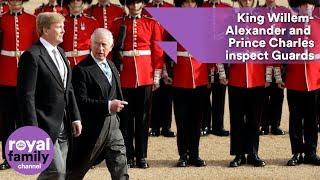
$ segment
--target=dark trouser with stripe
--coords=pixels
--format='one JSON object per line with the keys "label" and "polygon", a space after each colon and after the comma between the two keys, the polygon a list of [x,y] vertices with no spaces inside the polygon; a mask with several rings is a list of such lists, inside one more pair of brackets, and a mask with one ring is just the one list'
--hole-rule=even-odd
{"label": "dark trouser with stripe", "polygon": [[19,115],[19,109],[18,111],[16,92],[16,87],[0,86],[0,125],[2,134],[1,138],[2,144],[2,158],[6,159],[5,158],[5,145],[7,140],[10,135],[16,128],[16,123],[18,122],[19,118],[18,113]]}
{"label": "dark trouser with stripe", "polygon": [[292,153],[300,153],[304,152],[308,154],[315,154],[316,152],[318,136],[317,132],[318,128],[317,127],[317,123],[319,104],[319,96],[320,90],[311,91],[309,92],[301,91],[287,90],[287,97],[289,108],[289,132],[291,145]]}
{"label": "dark trouser with stripe", "polygon": [[266,99],[265,106],[263,110],[262,120],[261,125],[262,127],[266,127],[271,126],[272,128],[276,128],[280,126],[281,117],[282,113],[282,108],[284,96],[284,90],[278,87],[276,83],[271,83],[271,85],[265,89],[267,97]]}
{"label": "dark trouser with stripe", "polygon": [[172,118],[172,104],[173,98],[172,100],[173,93],[173,89],[171,85],[167,85],[162,82],[164,81],[161,81],[160,88],[153,92],[152,99],[151,123],[151,128],[155,130],[160,130],[161,127],[163,131],[169,130],[171,128]]}
{"label": "dark trouser with stripe", "polygon": [[177,128],[177,142],[179,155],[181,156],[189,154],[191,158],[195,158],[199,156],[199,146],[200,136],[201,120],[203,104],[203,97],[206,87],[202,86],[195,89],[190,89],[174,88],[174,97],[173,95],[174,103],[174,109],[175,117]]}
{"label": "dark trouser with stripe", "polygon": [[[138,159],[145,158],[147,157],[148,137],[149,122],[150,114],[151,100],[152,90],[152,86],[142,86],[137,88],[123,88],[122,90],[124,98],[128,103],[125,107],[120,114],[121,123],[120,124],[120,128],[123,135],[126,147],[126,153],[128,159],[132,159],[135,157]],[[135,148],[133,143],[135,140]]]}
{"label": "dark trouser with stripe", "polygon": [[231,135],[230,133],[231,141],[231,147],[230,154],[233,155],[254,154],[258,154],[259,142],[259,129],[263,104],[265,96],[263,87],[249,88],[243,88],[230,86],[228,87],[229,97],[230,121],[230,127]]}

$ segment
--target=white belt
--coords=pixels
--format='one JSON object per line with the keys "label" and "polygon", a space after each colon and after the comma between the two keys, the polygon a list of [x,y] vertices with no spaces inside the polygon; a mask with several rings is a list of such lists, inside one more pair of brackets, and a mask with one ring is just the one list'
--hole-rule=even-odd
{"label": "white belt", "polygon": [[177,56],[184,57],[192,57],[192,55],[187,51],[177,51]]}
{"label": "white belt", "polygon": [[1,50],[1,55],[12,57],[20,57],[21,55],[24,51],[17,51],[19,50],[15,51],[11,51]]}
{"label": "white belt", "polygon": [[67,57],[76,57],[90,54],[90,50],[73,50],[75,51],[71,51],[65,52],[65,53]]}
{"label": "white belt", "polygon": [[120,52],[121,56],[144,56],[151,55],[151,51],[149,50],[132,50],[128,51],[122,51]]}

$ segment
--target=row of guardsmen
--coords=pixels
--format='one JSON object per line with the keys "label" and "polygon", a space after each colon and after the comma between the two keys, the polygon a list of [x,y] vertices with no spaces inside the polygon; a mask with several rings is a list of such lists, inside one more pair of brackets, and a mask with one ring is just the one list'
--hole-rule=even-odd
{"label": "row of guardsmen", "polygon": [[[265,162],[258,157],[259,134],[268,134],[271,126],[271,133],[277,135],[284,135],[283,131],[279,128],[283,101],[283,87],[288,88],[289,120],[290,124],[289,131],[293,157],[288,161],[288,165],[295,165],[303,162],[320,165],[320,160],[316,154],[319,106],[319,73],[320,65],[316,63],[281,66],[270,66],[252,63],[227,65],[219,64],[203,64],[198,61],[179,44],[176,65],[170,58],[166,57],[161,49],[155,45],[155,41],[174,40],[142,7],[174,7],[173,5],[160,0],[155,0],[150,3],[146,0],[120,0],[121,5],[128,7],[128,15],[123,14],[125,9],[106,0],[101,0],[85,9],[83,4],[91,4],[90,0],[66,0],[62,1],[49,0],[48,4],[44,4],[35,10],[35,14],[51,11],[60,13],[66,16],[64,42],[60,45],[65,51],[72,68],[90,54],[89,45],[90,37],[93,31],[99,27],[110,29],[114,36],[115,42],[112,58],[119,69],[124,98],[129,103],[119,115],[121,119],[121,130],[124,137],[128,162],[129,167],[149,168],[147,161],[148,135],[155,136],[163,135],[167,137],[176,137],[170,128],[172,120],[172,103],[177,127],[177,144],[180,157],[176,166],[185,167],[189,165],[202,166],[207,164],[199,157],[199,150],[200,134],[205,135],[210,133],[220,136],[228,136],[229,132],[224,129],[223,123],[226,87],[228,86],[229,99],[231,146],[230,154],[237,156],[230,163],[231,168],[246,163],[256,166],[265,166]],[[7,138],[16,126],[16,95],[16,89],[17,65],[20,55],[38,39],[35,26],[36,17],[23,11],[23,4],[27,0],[0,1],[1,19],[0,28],[1,32],[0,43],[1,54],[0,59],[0,101],[2,142],[6,142]],[[233,7],[218,0],[212,0],[205,2],[198,0],[175,0],[175,7],[197,7],[228,8]],[[292,0],[288,3],[301,13],[315,6],[319,6],[319,2],[312,0],[304,0],[296,1]],[[264,6],[275,12],[285,7],[276,5],[276,0],[267,0]],[[238,0],[239,7],[253,7],[258,3],[254,0]],[[312,28],[319,25],[319,19],[315,18],[310,24]],[[5,160],[0,169],[7,169],[11,167]],[[310,35],[319,42],[320,36]],[[133,9],[131,4],[143,4]],[[316,54],[320,53],[319,49],[313,48]],[[3,157],[5,159],[4,152],[4,143],[2,143]],[[283,71],[287,76],[282,80]]]}

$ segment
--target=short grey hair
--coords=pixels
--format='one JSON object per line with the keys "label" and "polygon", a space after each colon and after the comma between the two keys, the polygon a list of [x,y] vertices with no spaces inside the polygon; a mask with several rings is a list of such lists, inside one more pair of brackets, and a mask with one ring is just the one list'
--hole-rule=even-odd
{"label": "short grey hair", "polygon": [[97,28],[92,34],[90,39],[92,44],[93,42],[95,39],[95,38],[100,36],[101,38],[101,36],[104,37],[102,36],[106,37],[107,41],[108,39],[108,44],[113,45],[114,40],[113,37],[112,33],[107,29],[103,28]]}

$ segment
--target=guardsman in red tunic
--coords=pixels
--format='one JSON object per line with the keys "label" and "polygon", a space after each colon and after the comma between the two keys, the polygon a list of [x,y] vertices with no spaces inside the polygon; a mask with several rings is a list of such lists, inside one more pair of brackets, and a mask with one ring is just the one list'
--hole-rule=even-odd
{"label": "guardsman in red tunic", "polygon": [[[261,128],[260,133],[261,135],[265,135],[269,134],[270,130],[270,125],[271,127],[271,134],[276,135],[283,135],[286,133],[281,129],[280,128],[280,124],[282,112],[282,108],[284,96],[284,90],[278,87],[276,83],[272,82],[269,87],[265,88],[267,97],[264,108],[263,109],[263,113],[261,121]],[[276,3],[276,0],[266,0],[266,3],[262,7],[266,8],[266,12],[270,13],[289,12],[289,10],[282,6],[278,6]],[[277,23],[278,25],[276,26],[281,26],[281,23]]]}
{"label": "guardsman in red tunic", "polygon": [[[124,100],[128,102],[128,106],[125,107],[121,116],[121,129],[125,141],[129,168],[134,166],[134,158],[136,158],[136,165],[140,168],[148,168],[149,166],[145,158],[147,157],[148,137],[149,122],[151,103],[151,96],[152,90],[158,89],[162,70],[164,63],[163,52],[158,45],[157,47],[156,41],[160,41],[162,37],[160,26],[158,22],[152,18],[141,14],[144,6],[147,1],[137,0],[130,0],[124,1],[120,0],[121,4],[126,5],[129,10],[129,15],[115,19],[111,28],[110,29],[114,36],[115,42],[123,39],[123,45],[120,52],[122,64],[120,70],[120,77]],[[135,148],[133,144],[135,138]],[[114,49],[117,48],[117,44]]]}
{"label": "guardsman in red tunic", "polygon": [[98,0],[97,4],[89,6],[84,12],[90,16],[94,16],[92,17],[96,18],[99,23],[99,27],[109,29],[111,26],[114,19],[123,15],[124,13],[124,9],[120,6],[116,4],[110,3],[110,0]]}
{"label": "guardsman in red tunic", "polygon": [[[208,66],[198,61],[185,49],[178,43],[177,52],[177,63],[174,67],[173,74],[173,88],[174,111],[177,129],[177,140],[178,152],[180,157],[177,164],[178,167],[185,167],[189,165],[200,167],[202,166],[206,166],[206,162],[199,157],[199,150],[200,134],[204,94],[208,84]],[[195,8],[204,2],[200,0],[197,1],[193,0],[178,0],[174,2],[177,7],[190,8]]]}
{"label": "guardsman in red tunic", "polygon": [[64,16],[66,16],[68,13],[67,9],[65,7],[61,7],[60,4],[57,3],[57,0],[49,0],[49,2],[47,4],[43,3],[42,5],[35,9],[34,15],[36,15],[36,17],[39,13],[46,12],[56,12],[62,14]]}
{"label": "guardsman in red tunic", "polygon": [[[23,51],[27,49],[37,40],[36,25],[36,17],[23,11],[23,2],[26,1],[18,0],[9,0],[8,3],[10,11],[2,15],[1,19],[0,30],[2,31],[2,35],[0,45],[0,112],[2,117],[0,119],[2,119],[4,126],[4,136],[2,139],[2,154],[4,160],[5,158],[4,150],[5,148],[5,143],[10,134],[14,131],[18,119],[17,114],[16,89],[17,71],[17,67],[19,58]],[[8,169],[10,167],[6,160],[0,166],[0,170]]]}
{"label": "guardsman in red tunic", "polygon": [[[211,75],[212,79],[211,88],[207,90],[206,106],[208,106],[204,109],[204,113],[202,126],[202,130],[201,134],[206,135],[209,133],[213,134],[217,136],[229,136],[229,131],[224,130],[224,113],[225,101],[226,85],[221,83],[219,78],[219,74],[225,74],[226,70],[225,70],[227,66],[222,64],[221,65],[217,64],[217,66],[211,71],[212,73]],[[231,8],[232,6],[219,0],[210,0],[203,3],[202,7],[221,8]],[[210,96],[212,92],[211,100],[212,104],[212,108],[211,109]],[[224,17],[220,17],[222,21]]]}
{"label": "guardsman in red tunic", "polygon": [[[174,131],[171,131],[172,115],[172,103],[173,99],[172,98],[173,94],[172,85],[172,70],[174,62],[169,57],[165,55],[165,64],[163,71],[163,75],[160,81],[160,88],[153,92],[152,99],[152,104],[151,117],[150,128],[151,126],[150,136],[159,136],[160,134],[166,137],[175,137]],[[172,4],[168,3],[163,0],[154,0],[148,4],[144,7],[148,7],[167,8],[174,7]],[[162,26],[161,28],[163,35],[162,41],[167,41],[172,39]],[[150,15],[145,9],[143,13],[145,13],[150,16]],[[159,132],[161,127],[161,133]],[[163,77],[166,76],[166,78]]]}
{"label": "guardsman in red tunic", "polygon": [[1,16],[1,15],[9,11],[9,7],[7,3],[7,1],[1,0],[0,1],[0,18]]}
{"label": "guardsman in red tunic", "polygon": [[[228,86],[230,119],[230,127],[231,147],[230,154],[236,156],[234,160],[230,162],[230,167],[237,167],[247,162],[247,163],[258,167],[262,167],[266,165],[265,161],[261,160],[258,155],[259,141],[259,133],[260,121],[263,107],[263,103],[265,99],[265,87],[269,85],[272,80],[270,73],[272,70],[272,66],[268,66],[263,64],[254,64],[250,62],[239,64],[231,64],[229,68]],[[256,1],[252,0],[239,0],[238,2],[240,7],[253,7]],[[256,51],[254,48],[247,48],[246,51],[252,53]],[[245,38],[251,38],[249,35]]]}
{"label": "guardsman in red tunic", "polygon": [[90,39],[91,35],[95,29],[99,27],[97,20],[92,17],[86,15],[82,12],[84,4],[90,2],[87,0],[64,0],[64,3],[69,6],[70,13],[66,16],[65,25],[65,31],[63,43],[62,42],[61,46],[65,51],[68,59],[72,68],[87,56],[90,52]]}
{"label": "guardsman in red tunic", "polygon": [[[320,24],[320,20],[315,18],[307,22],[311,29],[311,34],[307,37],[303,37],[314,41],[315,45],[313,48],[297,48],[293,49],[293,52],[298,53],[306,52],[315,54],[315,61],[306,62],[306,61],[299,64],[288,64],[286,68],[286,77],[283,83],[280,72],[274,75],[280,87],[287,87],[287,98],[289,109],[289,132],[292,152],[293,156],[287,163],[288,166],[294,166],[303,163],[307,164],[320,165],[320,157],[316,155],[317,150],[318,134],[318,129],[317,125],[320,95],[320,38],[319,30]],[[298,8],[299,15],[312,16],[312,12],[317,2],[314,0],[291,0],[289,3],[291,7]]]}

